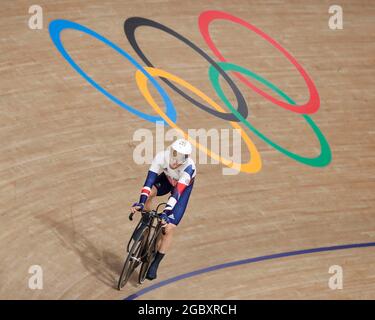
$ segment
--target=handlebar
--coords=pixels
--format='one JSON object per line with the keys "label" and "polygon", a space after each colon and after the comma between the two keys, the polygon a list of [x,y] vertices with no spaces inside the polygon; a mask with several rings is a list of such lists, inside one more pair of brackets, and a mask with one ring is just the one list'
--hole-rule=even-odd
{"label": "handlebar", "polygon": [[129,220],[132,221],[133,219],[133,217],[135,213],[131,212],[129,216]]}
{"label": "handlebar", "polygon": [[[157,218],[159,222],[160,221],[163,220],[159,217],[159,213],[158,211],[160,206],[165,205],[167,204],[165,203],[160,203],[155,210],[149,211],[141,211],[142,214],[150,214]],[[133,217],[135,213],[134,214],[133,212],[129,214],[129,220],[132,221],[133,221]],[[162,228],[162,232],[164,236],[165,234],[165,228]]]}

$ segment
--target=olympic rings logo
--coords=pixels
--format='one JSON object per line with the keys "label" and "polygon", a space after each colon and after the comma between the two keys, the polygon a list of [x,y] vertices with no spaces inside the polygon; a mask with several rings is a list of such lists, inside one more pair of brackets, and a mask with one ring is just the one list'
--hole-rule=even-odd
{"label": "olympic rings logo", "polygon": [[[92,30],[80,24],[66,20],[55,20],[50,23],[49,28],[50,37],[60,53],[75,70],[95,88],[116,104],[142,119],[152,122],[162,121],[180,132],[198,148],[214,159],[229,167],[243,172],[252,173],[258,172],[262,166],[261,158],[255,145],[239,124],[240,122],[261,139],[283,154],[303,164],[315,167],[322,167],[328,165],[331,161],[332,156],[330,147],[322,132],[309,115],[317,111],[320,105],[319,95],[315,85],[307,73],[294,57],[278,43],[268,35],[253,25],[237,17],[221,11],[204,11],[199,17],[199,29],[206,43],[219,61],[215,61],[200,48],[186,38],[169,27],[149,19],[138,17],[128,18],[124,24],[124,32],[130,44],[146,67],[142,67],[133,57],[106,38]],[[308,88],[310,96],[309,101],[303,105],[297,105],[289,96],[276,86],[261,76],[240,66],[228,62],[215,45],[209,33],[209,24],[215,20],[226,20],[240,25],[257,34],[277,49],[292,63],[303,78]],[[85,73],[66,51],[61,41],[61,32],[66,29],[73,29],[87,34],[106,44],[129,61],[137,70],[135,76],[139,90],[153,109],[157,112],[158,116],[154,116],[142,112],[118,99],[101,86]],[[248,107],[242,94],[227,72],[232,74],[249,88],[276,105],[301,115],[312,129],[320,144],[320,154],[312,158],[302,156],[292,152],[280,146],[256,129],[248,120]],[[196,52],[210,63],[209,78],[216,92],[222,101],[231,112],[227,113],[224,109],[201,91],[186,81],[166,71],[156,68],[148,59],[140,48],[135,36],[135,30],[140,27],[150,27],[166,33],[182,42]],[[158,77],[173,90],[197,107],[218,118],[229,121],[234,128],[239,130],[251,156],[247,163],[234,163],[230,160],[224,158],[192,139],[186,132],[177,125],[177,112],[170,98],[154,77]],[[223,92],[219,80],[219,76],[223,77],[233,91],[237,101],[237,107],[233,106]],[[148,88],[148,81],[153,85],[162,98],[165,105],[165,113],[155,101]],[[270,89],[280,98],[278,99],[270,95],[253,84],[249,79],[258,81]],[[189,94],[189,92],[201,98],[207,105],[203,104]],[[181,90],[175,84],[182,86],[186,91]]]}

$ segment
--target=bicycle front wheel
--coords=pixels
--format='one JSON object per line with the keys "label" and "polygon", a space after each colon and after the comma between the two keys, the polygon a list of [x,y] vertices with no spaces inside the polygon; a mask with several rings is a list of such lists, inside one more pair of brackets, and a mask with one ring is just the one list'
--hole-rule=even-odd
{"label": "bicycle front wheel", "polygon": [[149,231],[149,227],[144,227],[141,232],[139,232],[134,240],[133,244],[130,249],[122,270],[118,283],[118,289],[121,290],[126,284],[134,271],[141,262],[141,258],[142,252],[147,242],[147,236]]}

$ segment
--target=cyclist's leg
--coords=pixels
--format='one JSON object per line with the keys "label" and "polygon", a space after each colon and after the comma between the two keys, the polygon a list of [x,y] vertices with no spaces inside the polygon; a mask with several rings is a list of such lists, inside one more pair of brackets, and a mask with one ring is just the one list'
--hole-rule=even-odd
{"label": "cyclist's leg", "polygon": [[169,248],[171,243],[173,234],[176,226],[180,223],[187,207],[190,196],[194,183],[193,183],[187,187],[182,194],[180,198],[171,212],[168,217],[170,222],[165,228],[165,234],[161,238],[158,248],[160,252],[165,254]]}
{"label": "cyclist's leg", "polygon": [[173,235],[176,225],[172,223],[169,223],[164,227],[165,233],[164,235],[163,233],[161,238],[160,236],[159,242],[157,246],[159,252],[165,254],[166,252],[169,248],[171,244]]}
{"label": "cyclist's leg", "polygon": [[191,185],[187,186],[183,193],[181,195],[176,204],[171,212],[168,216],[170,223],[175,225],[177,226],[181,221],[188,205],[189,199],[193,188],[194,182]]}
{"label": "cyclist's leg", "polygon": [[152,280],[157,277],[157,271],[159,264],[165,255],[166,252],[169,248],[171,244],[174,231],[176,227],[180,222],[183,216],[186,209],[191,192],[193,187],[193,183],[185,189],[185,190],[176,204],[169,216],[170,223],[165,226],[165,234],[162,235],[161,239],[158,244],[158,251],[153,262],[150,267],[147,274],[147,279]]}

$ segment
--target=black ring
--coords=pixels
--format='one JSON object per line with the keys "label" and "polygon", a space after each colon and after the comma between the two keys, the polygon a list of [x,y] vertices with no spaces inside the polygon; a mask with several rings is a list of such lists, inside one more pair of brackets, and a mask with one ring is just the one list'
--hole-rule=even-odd
{"label": "black ring", "polygon": [[[149,26],[165,32],[173,36],[187,45],[207,60],[212,65],[216,68],[230,86],[236,96],[238,107],[237,111],[246,119],[248,115],[248,108],[245,99],[238,88],[224,70],[209,56],[201,49],[189,40],[173,30],[155,21],[140,17],[130,17],[124,23],[124,31],[129,42],[135,51],[147,66],[154,67],[152,63],[147,58],[139,47],[135,37],[135,30],[140,26]],[[164,82],[175,91],[181,95],[186,99],[201,109],[217,117],[228,121],[239,122],[239,119],[231,113],[225,113],[214,110],[194,99],[181,90],[168,80],[161,77]]]}

